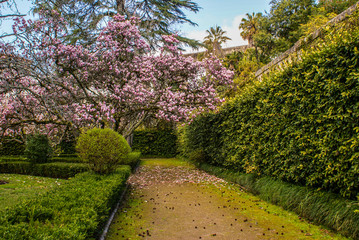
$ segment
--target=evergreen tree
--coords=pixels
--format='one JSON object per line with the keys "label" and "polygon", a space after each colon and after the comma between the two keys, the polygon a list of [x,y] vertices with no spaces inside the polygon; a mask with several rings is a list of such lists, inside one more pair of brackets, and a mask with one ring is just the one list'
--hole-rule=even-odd
{"label": "evergreen tree", "polygon": [[[200,8],[197,3],[190,0],[97,0],[35,0],[35,12],[46,10],[58,10],[68,23],[69,34],[66,40],[72,44],[78,42],[85,44],[90,44],[94,42],[98,34],[102,28],[114,15],[119,14],[123,15],[128,19],[134,16],[140,19],[140,28],[141,34],[145,37],[152,47],[158,46],[162,35],[176,34],[177,32],[173,25],[177,24],[188,23],[192,25],[197,25],[189,19],[188,19],[184,11],[198,12]],[[179,40],[191,46],[199,46],[198,42],[178,35]]]}

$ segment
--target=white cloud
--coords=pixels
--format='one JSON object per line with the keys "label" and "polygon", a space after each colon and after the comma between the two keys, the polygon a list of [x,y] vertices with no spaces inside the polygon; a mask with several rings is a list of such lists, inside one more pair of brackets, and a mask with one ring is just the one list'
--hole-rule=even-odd
{"label": "white cloud", "polygon": [[244,45],[248,44],[247,40],[243,40],[243,39],[240,34],[242,32],[239,30],[239,26],[242,19],[243,17],[244,19],[245,15],[239,15],[235,17],[232,22],[231,25],[226,25],[222,26],[222,29],[227,32],[227,36],[231,38],[232,40],[229,41],[224,44],[223,47],[232,47],[237,46]]}
{"label": "white cloud", "polygon": [[[227,48],[225,47],[232,47],[237,46],[244,45],[248,44],[247,40],[243,40],[243,39],[240,35],[239,25],[241,21],[245,16],[246,15],[238,15],[232,20],[230,24],[228,24],[228,21],[224,21],[224,25],[218,25],[221,26],[224,31],[226,31],[226,35],[232,39],[228,41],[221,47]],[[204,37],[208,34],[206,34],[206,30],[199,30],[195,31],[192,31],[186,34],[187,37],[201,41],[203,41]],[[190,49],[186,49],[186,52],[197,52],[197,50],[194,51]],[[210,28],[209,26],[208,29]]]}

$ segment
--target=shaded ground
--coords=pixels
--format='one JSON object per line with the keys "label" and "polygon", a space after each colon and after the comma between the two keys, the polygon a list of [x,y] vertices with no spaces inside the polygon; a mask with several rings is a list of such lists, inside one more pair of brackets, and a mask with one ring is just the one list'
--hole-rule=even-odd
{"label": "shaded ground", "polygon": [[195,239],[243,239],[345,239],[319,227],[306,223],[293,213],[285,211],[278,207],[269,204],[243,191],[235,185],[228,184],[223,180],[196,169],[184,162],[173,159],[167,160],[150,159],[145,161],[136,174],[132,175],[129,180],[131,188],[124,206],[120,209],[109,231],[108,240],[123,239],[156,239],[161,240],[184,239],[188,240]]}

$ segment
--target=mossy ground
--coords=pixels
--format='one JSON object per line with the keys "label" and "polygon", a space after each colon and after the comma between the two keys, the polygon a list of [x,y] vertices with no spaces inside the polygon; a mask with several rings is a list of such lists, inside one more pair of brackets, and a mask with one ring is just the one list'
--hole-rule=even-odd
{"label": "mossy ground", "polygon": [[127,199],[115,218],[108,235],[108,240],[125,239],[244,239],[347,239],[325,229],[308,223],[293,213],[285,211],[281,208],[263,201],[256,197],[243,191],[239,186],[230,184],[195,169],[190,164],[174,159],[146,159],[139,170],[129,181],[132,186],[129,192]]}
{"label": "mossy ground", "polygon": [[6,181],[8,183],[0,185],[0,211],[4,209],[15,205],[21,202],[37,196],[53,188],[66,182],[66,180],[60,179],[42,177],[22,175],[16,174],[0,174],[0,180]]}

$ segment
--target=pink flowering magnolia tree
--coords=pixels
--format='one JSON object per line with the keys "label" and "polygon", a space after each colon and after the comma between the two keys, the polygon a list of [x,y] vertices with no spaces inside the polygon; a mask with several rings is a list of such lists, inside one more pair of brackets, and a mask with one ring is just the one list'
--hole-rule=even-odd
{"label": "pink flowering magnolia tree", "polygon": [[1,44],[0,50],[0,134],[5,135],[24,133],[41,132],[51,135],[55,141],[60,139],[67,130],[93,126],[106,126],[118,131],[126,137],[148,117],[154,117],[170,121],[187,121],[204,111],[213,110],[223,101],[218,95],[219,86],[229,86],[232,80],[233,73],[223,67],[218,59],[210,58],[200,62],[182,55],[176,46],[178,42],[174,36],[163,36],[165,44],[159,53],[151,53],[150,47],[141,36],[137,27],[138,19],[125,20],[121,15],[114,16],[98,37],[95,44],[87,47],[64,44],[61,40],[66,34],[62,19],[56,12],[52,12],[52,18],[42,18],[32,23],[19,18],[14,26],[14,32],[21,33],[13,44]]}

